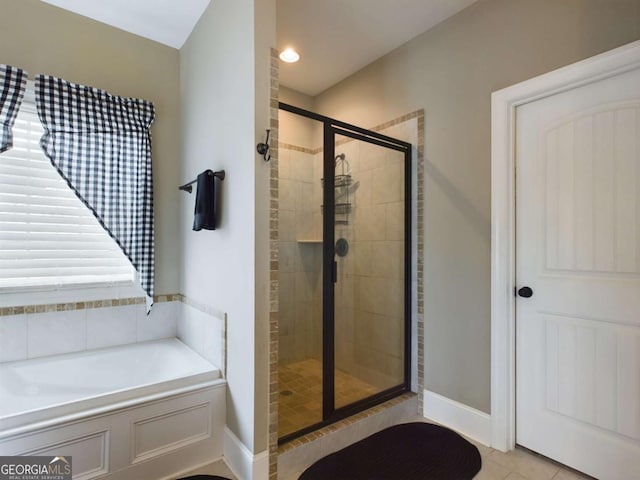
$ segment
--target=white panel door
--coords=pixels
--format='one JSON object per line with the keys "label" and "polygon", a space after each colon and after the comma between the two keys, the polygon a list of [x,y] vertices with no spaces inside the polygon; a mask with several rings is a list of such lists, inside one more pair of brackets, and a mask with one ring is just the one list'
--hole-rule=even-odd
{"label": "white panel door", "polygon": [[609,480],[640,479],[640,70],[635,70],[608,79],[582,86],[518,107],[516,120],[517,194],[517,252],[516,269],[517,289],[528,286],[534,291],[530,298],[516,297],[516,435],[517,443],[598,478]]}

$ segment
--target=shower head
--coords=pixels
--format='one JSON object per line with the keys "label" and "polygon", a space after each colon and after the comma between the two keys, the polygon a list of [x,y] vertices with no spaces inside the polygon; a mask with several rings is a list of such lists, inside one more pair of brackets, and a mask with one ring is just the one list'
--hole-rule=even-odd
{"label": "shower head", "polygon": [[338,160],[345,160],[345,154],[343,153],[336,155],[334,159],[337,163]]}

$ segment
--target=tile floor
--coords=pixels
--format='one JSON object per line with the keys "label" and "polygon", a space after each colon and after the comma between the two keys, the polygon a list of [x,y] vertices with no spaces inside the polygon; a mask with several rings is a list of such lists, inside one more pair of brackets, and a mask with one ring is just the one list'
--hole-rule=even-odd
{"label": "tile floor", "polygon": [[492,449],[482,455],[483,467],[473,480],[584,480],[593,478],[574,471],[531,452],[520,448],[506,454]]}
{"label": "tile floor", "polygon": [[[322,420],[322,363],[314,358],[281,366],[278,371],[280,396],[279,411],[279,433],[280,437],[299,430]],[[372,395],[378,391],[375,387],[340,370],[336,370],[336,406],[343,406]]]}
{"label": "tile floor", "polygon": [[[519,447],[509,453],[504,453],[485,446],[469,439],[479,449],[482,459],[482,469],[473,480],[588,480],[593,478],[581,474],[539,455]],[[427,421],[421,417],[420,421]]]}

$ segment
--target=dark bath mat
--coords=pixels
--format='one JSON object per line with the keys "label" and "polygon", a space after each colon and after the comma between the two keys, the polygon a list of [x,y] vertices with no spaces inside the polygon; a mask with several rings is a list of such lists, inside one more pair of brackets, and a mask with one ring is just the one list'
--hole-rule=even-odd
{"label": "dark bath mat", "polygon": [[300,476],[300,480],[470,480],[481,470],[481,458],[478,449],[455,432],[443,427],[426,423],[408,423],[388,428],[328,456],[318,461],[310,467]]}

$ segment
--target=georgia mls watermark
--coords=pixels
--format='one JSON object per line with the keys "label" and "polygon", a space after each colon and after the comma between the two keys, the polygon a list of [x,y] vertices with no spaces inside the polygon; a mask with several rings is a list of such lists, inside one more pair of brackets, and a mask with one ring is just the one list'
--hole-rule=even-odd
{"label": "georgia mls watermark", "polygon": [[0,480],[72,480],[72,456],[0,456]]}

